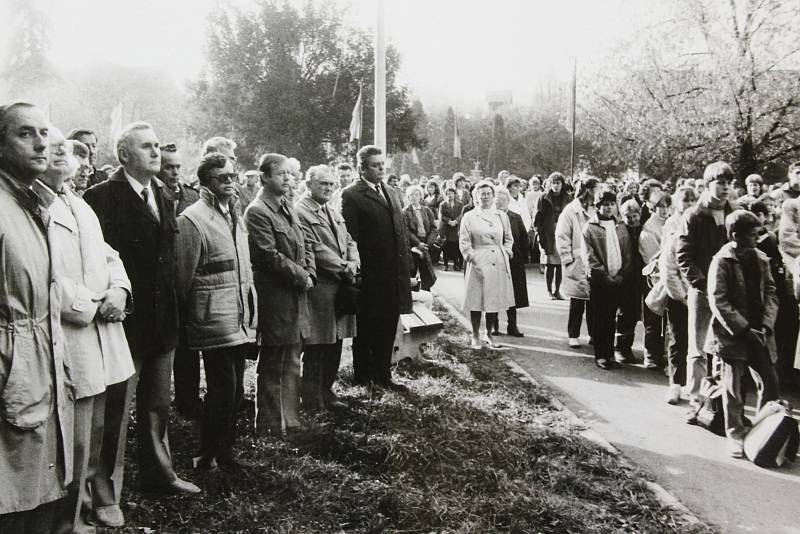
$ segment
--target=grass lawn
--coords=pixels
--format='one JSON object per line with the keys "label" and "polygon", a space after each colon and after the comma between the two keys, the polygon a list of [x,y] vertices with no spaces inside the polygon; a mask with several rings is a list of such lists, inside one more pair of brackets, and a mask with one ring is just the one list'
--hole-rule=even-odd
{"label": "grass lawn", "polygon": [[[171,423],[170,436],[177,471],[205,489],[200,497],[151,497],[135,491],[135,466],[129,461],[123,503],[127,526],[112,532],[215,532],[336,533],[340,532],[471,533],[515,532],[524,533],[602,533],[615,532],[690,533],[713,532],[705,526],[685,524],[679,514],[663,509],[644,483],[645,475],[610,453],[580,437],[567,416],[550,405],[548,393],[520,380],[503,362],[499,353],[468,350],[468,337],[460,325],[437,306],[446,326],[432,351],[433,361],[401,362],[394,373],[411,391],[401,394],[351,386],[351,368],[343,367],[337,387],[351,410],[315,418],[308,435],[285,440],[254,438],[252,413],[240,421],[239,458],[253,467],[225,475],[204,475],[191,470],[191,456],[198,448],[198,428],[178,418]],[[252,398],[252,364],[248,369],[248,396]],[[135,458],[135,444],[130,440],[127,457]]]}

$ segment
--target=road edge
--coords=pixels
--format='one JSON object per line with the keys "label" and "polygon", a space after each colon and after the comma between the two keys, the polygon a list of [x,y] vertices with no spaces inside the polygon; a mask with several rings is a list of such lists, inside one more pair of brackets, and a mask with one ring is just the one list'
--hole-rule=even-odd
{"label": "road edge", "polygon": [[[572,423],[584,429],[578,433],[583,437],[621,459],[628,465],[635,465],[643,471],[649,471],[625,456],[605,438],[563,403],[555,394],[561,390],[551,386],[544,386],[527,371],[511,358],[506,356],[500,359],[506,365],[524,382],[553,393],[549,398],[550,404],[556,409],[566,414]],[[686,523],[693,525],[706,524],[689,510],[678,498],[657,482],[645,480],[643,484],[651,490],[661,506],[679,514]],[[437,300],[467,331],[471,331],[471,324],[461,311],[451,304],[446,297],[434,290],[433,293]]]}

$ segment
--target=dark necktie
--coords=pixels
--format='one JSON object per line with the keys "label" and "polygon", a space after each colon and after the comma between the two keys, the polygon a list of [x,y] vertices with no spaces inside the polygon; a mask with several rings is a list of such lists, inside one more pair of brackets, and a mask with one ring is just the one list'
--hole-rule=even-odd
{"label": "dark necktie", "polygon": [[388,202],[385,196],[379,183],[378,183],[374,186],[377,194],[380,199],[383,203],[388,205]]}
{"label": "dark necktie", "polygon": [[150,192],[148,188],[145,187],[142,191],[141,195],[144,202],[148,209],[153,215],[156,219],[156,220],[160,222],[160,218],[156,212],[149,203],[149,196]]}

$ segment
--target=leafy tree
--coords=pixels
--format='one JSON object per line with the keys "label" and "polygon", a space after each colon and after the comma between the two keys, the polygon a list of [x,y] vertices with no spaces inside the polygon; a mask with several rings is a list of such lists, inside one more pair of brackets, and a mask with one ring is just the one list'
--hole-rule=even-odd
{"label": "leafy tree", "polygon": [[741,177],[753,172],[768,172],[800,154],[800,100],[797,95],[800,72],[790,69],[800,50],[794,33],[800,18],[800,3],[775,0],[671,0],[660,24],[654,24],[616,51],[612,58],[615,68],[603,63],[587,75],[581,91],[586,96],[579,122],[588,125],[590,134],[608,160],[616,160],[649,173],[669,177],[699,173],[707,162],[722,158],[732,162]]}
{"label": "leafy tree", "polygon": [[[370,35],[343,26],[341,14],[332,3],[308,3],[299,9],[288,3],[275,0],[257,0],[255,12],[245,12],[228,6],[215,12],[209,19],[208,54],[208,72],[193,88],[195,107],[194,130],[198,136],[227,135],[236,140],[244,160],[252,161],[263,151],[278,151],[298,158],[306,165],[332,160],[333,155],[354,150],[348,141],[351,113],[361,87],[363,91],[363,123],[361,145],[372,141],[373,85],[374,51]],[[418,117],[412,108],[408,90],[397,85],[395,79],[400,60],[396,50],[390,46],[387,51],[387,135],[390,153],[424,146],[425,141],[415,130]]]}

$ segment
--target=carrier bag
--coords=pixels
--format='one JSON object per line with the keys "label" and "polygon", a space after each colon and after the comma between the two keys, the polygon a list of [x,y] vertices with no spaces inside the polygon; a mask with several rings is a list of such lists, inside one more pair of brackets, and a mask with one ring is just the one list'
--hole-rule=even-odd
{"label": "carrier bag", "polygon": [[764,406],[756,418],[756,423],[744,439],[744,450],[746,457],[759,467],[770,468],[779,467],[788,461],[793,462],[797,456],[800,433],[798,429],[798,421],[791,416],[791,409],[784,403],[772,401]]}
{"label": "carrier bag", "polygon": [[717,377],[705,377],[701,384],[701,395],[702,401],[696,411],[695,415],[698,425],[720,436],[725,436],[725,428],[722,396],[724,391]]}

